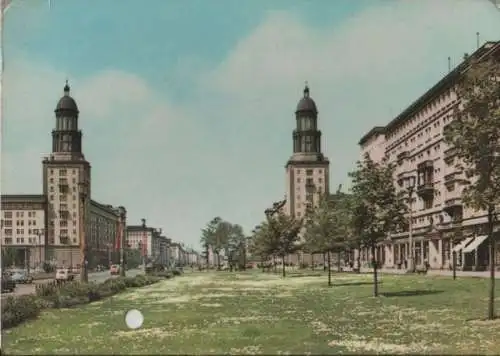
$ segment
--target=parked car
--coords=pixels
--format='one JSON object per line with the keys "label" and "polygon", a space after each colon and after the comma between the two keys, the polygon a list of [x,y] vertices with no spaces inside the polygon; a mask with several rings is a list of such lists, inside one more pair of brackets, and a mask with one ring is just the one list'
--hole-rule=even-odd
{"label": "parked car", "polygon": [[55,276],[56,281],[61,282],[70,281],[74,280],[74,276],[75,276],[69,268],[58,268],[56,271],[56,278]]}
{"label": "parked car", "polygon": [[6,274],[2,274],[1,290],[2,294],[4,292],[12,292],[15,290],[16,284],[10,277],[10,276]]}
{"label": "parked car", "polygon": [[112,265],[110,269],[110,274],[113,275],[118,275],[120,272],[120,266],[118,265]]}
{"label": "parked car", "polygon": [[11,279],[17,284],[31,284],[33,281],[33,277],[30,275],[25,271],[16,271],[11,275]]}

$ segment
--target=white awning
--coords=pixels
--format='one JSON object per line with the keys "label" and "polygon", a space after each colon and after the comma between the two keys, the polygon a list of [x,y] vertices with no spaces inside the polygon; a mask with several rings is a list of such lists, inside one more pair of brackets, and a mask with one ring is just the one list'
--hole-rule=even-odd
{"label": "white awning", "polygon": [[473,237],[469,237],[461,241],[458,245],[454,246],[453,250],[452,251],[456,252],[460,252],[466,246],[475,238]]}
{"label": "white awning", "polygon": [[464,253],[472,252],[478,248],[488,237],[487,235],[483,235],[481,236],[477,236],[472,243],[471,243],[466,247],[463,250]]}

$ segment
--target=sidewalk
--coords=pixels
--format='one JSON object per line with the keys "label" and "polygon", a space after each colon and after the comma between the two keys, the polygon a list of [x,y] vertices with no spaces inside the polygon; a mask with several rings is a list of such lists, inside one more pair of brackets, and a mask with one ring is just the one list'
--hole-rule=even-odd
{"label": "sidewalk", "polygon": [[[478,271],[458,271],[457,269],[456,273],[457,277],[465,277],[486,278],[490,278],[490,272],[488,271],[476,272]],[[439,276],[447,276],[451,277],[453,274],[453,272],[449,270],[428,270],[426,275]],[[377,271],[381,273],[394,274],[406,274],[406,271],[403,269],[381,269]],[[369,273],[373,272],[373,269],[365,268],[361,268],[361,273]],[[500,271],[495,271],[495,279],[500,279]]]}

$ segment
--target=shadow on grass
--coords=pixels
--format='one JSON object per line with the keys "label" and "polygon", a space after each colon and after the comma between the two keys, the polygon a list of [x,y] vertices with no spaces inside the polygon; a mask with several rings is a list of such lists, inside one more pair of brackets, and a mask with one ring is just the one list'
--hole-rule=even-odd
{"label": "shadow on grass", "polygon": [[[369,285],[373,285],[373,282],[369,282],[367,281],[365,282],[360,282],[342,283],[337,283],[333,282],[333,286],[356,286]],[[382,281],[379,281],[378,284],[379,285],[383,283]]]}
{"label": "shadow on grass", "polygon": [[390,292],[380,293],[382,296],[387,297],[399,297],[416,296],[431,295],[443,293],[445,291],[439,290],[407,290],[409,291]]}
{"label": "shadow on grass", "polygon": [[320,277],[324,275],[320,273],[305,273],[303,274],[291,274],[287,275],[291,278],[309,277]]}

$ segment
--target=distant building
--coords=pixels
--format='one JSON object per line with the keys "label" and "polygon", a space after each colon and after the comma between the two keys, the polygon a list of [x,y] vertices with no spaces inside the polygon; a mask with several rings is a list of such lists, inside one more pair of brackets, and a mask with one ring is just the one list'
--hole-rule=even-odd
{"label": "distant building", "polygon": [[131,225],[127,226],[127,247],[134,249],[138,249],[143,257],[147,257],[148,260],[152,262],[163,263],[167,261],[168,253],[167,238],[161,235],[161,230],[148,226],[144,225]]}

